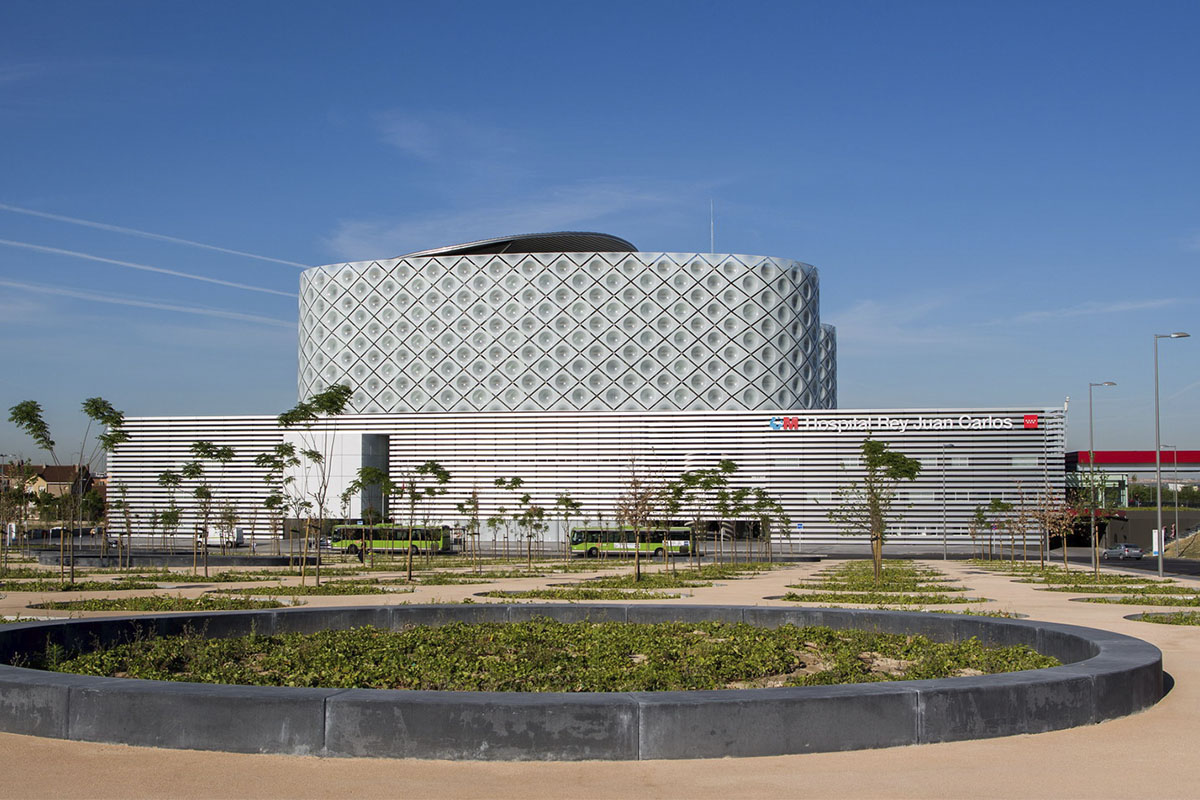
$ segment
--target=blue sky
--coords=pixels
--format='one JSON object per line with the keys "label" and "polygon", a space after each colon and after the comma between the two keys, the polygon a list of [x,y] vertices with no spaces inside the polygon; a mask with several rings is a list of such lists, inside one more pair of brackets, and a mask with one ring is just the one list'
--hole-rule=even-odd
{"label": "blue sky", "polygon": [[[39,399],[61,445],[80,440],[80,400],[100,394],[130,415],[277,413],[295,403],[297,266],[382,257],[482,237],[543,230],[599,230],[628,238],[642,250],[708,251],[710,198],[715,202],[717,251],[793,257],[821,269],[823,318],[839,328],[840,403],[845,408],[1056,405],[1071,395],[1070,447],[1087,447],[1087,383],[1114,380],[1120,385],[1095,391],[1097,448],[1153,447],[1153,334],[1189,329],[1196,338],[1160,344],[1163,442],[1200,449],[1200,107],[1195,3],[1015,2],[704,3],[70,2],[7,0],[0,13],[0,406]],[[27,439],[0,420],[0,452],[36,455]],[[83,220],[239,251],[232,253],[57,218]]]}

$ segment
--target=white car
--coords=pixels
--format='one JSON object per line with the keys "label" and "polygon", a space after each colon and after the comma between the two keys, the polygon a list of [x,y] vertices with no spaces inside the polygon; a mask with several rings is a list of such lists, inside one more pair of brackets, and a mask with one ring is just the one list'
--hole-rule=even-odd
{"label": "white car", "polygon": [[1141,548],[1135,545],[1128,543],[1121,543],[1113,547],[1107,549],[1102,552],[1102,559],[1115,558],[1123,560],[1127,558],[1131,558],[1140,560],[1143,556],[1143,552]]}

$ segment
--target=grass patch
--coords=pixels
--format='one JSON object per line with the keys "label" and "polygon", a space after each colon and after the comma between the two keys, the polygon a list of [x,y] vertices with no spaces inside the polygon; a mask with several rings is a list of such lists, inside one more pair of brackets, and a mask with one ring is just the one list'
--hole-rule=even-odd
{"label": "grass patch", "polygon": [[1078,586],[1116,586],[1161,585],[1170,584],[1170,580],[1145,577],[1131,576],[1108,573],[1102,573],[1098,576],[1088,572],[1072,571],[1068,573],[1063,571],[1032,575],[1018,580],[1019,583],[1037,583],[1051,585]]}
{"label": "grass patch", "polygon": [[157,583],[144,581],[133,576],[115,581],[93,581],[89,580],[72,582],[62,582],[55,580],[5,581],[0,582],[0,590],[15,592],[68,592],[91,591],[126,590],[144,590],[157,588]]}
{"label": "grass patch", "polygon": [[30,608],[50,610],[99,611],[136,611],[140,612],[179,611],[246,610],[279,608],[286,605],[280,601],[208,595],[198,598],[187,598],[163,595],[144,596],[110,599],[95,599],[71,601],[52,601],[30,606]]}
{"label": "grass patch", "polygon": [[960,604],[986,602],[986,598],[977,598],[935,593],[923,594],[913,594],[874,592],[814,592],[802,594],[790,592],[780,598],[785,601],[807,603],[854,604],[871,605],[923,605]]}
{"label": "grass patch", "polygon": [[202,574],[180,573],[167,570],[160,570],[137,573],[140,578],[161,582],[196,583],[215,583],[254,582],[268,579],[258,574],[228,570],[213,573],[206,577]]}
{"label": "grass patch", "polygon": [[550,588],[526,590],[497,590],[481,593],[479,596],[508,599],[540,599],[576,601],[585,600],[613,600],[617,601],[634,600],[677,599],[682,595],[640,590],[625,590],[608,588],[569,587],[571,588]]}
{"label": "grass patch", "polygon": [[1141,621],[1159,624],[1194,626],[1200,626],[1200,612],[1175,612],[1171,613],[1155,613],[1142,615]]}
{"label": "grass patch", "polygon": [[[532,572],[525,570],[489,570],[478,573],[464,572],[455,573],[449,572],[439,572],[416,576],[415,582],[424,585],[453,585],[482,584],[504,579],[544,577],[545,573],[536,571]],[[397,579],[398,583],[405,579]]]}
{"label": "grass patch", "polygon": [[703,587],[712,585],[711,581],[705,581],[687,577],[686,573],[675,575],[664,573],[643,573],[640,581],[635,581],[633,575],[605,577],[590,579],[575,585],[582,588],[642,589],[647,590],[661,589],[694,588]]}
{"label": "grass patch", "polygon": [[1110,604],[1169,606],[1192,607],[1200,607],[1200,596],[1191,596],[1187,597],[1151,595],[1132,595],[1117,597],[1091,597],[1081,598],[1081,602]]}
{"label": "grass patch", "polygon": [[870,591],[893,592],[954,593],[967,591],[966,587],[939,582],[909,581],[891,581],[886,579],[877,589],[873,581],[840,582],[836,581],[827,581],[805,582],[788,585],[788,588],[823,590],[833,592],[849,592]]}
{"label": "grass patch", "polygon": [[1200,587],[1193,588],[1185,586],[1175,585],[1109,585],[1070,584],[1047,586],[1043,591],[1071,593],[1110,593],[1130,595],[1195,595],[1200,594]]}
{"label": "grass patch", "polygon": [[[0,580],[32,578],[35,579],[53,579],[58,572],[57,568],[51,569],[41,569],[33,567],[21,566],[15,567],[11,566],[5,569],[0,569]],[[81,573],[77,569],[77,575]]]}
{"label": "grass patch", "polygon": [[312,584],[296,585],[259,586],[247,588],[211,590],[210,594],[225,594],[245,596],[341,596],[391,594],[399,592],[412,592],[412,588],[395,590],[384,588],[376,583],[361,581],[331,581],[316,585]]}
{"label": "grass patch", "polygon": [[923,637],[785,625],[771,630],[740,623],[563,623],[542,619],[524,623],[418,626],[396,631],[367,627],[341,631],[216,639],[195,635],[144,638],[108,649],[67,657],[51,649],[36,666],[88,675],[277,686],[472,691],[628,692],[843,684],[983,674],[1055,666],[1058,662],[1024,647],[986,648],[976,640],[939,644]]}
{"label": "grass patch", "polygon": [[885,560],[881,580],[876,582],[872,563],[868,561],[852,561],[818,572],[812,580],[791,585],[787,588],[814,590],[813,594],[799,595],[790,592],[784,599],[798,601],[868,604],[932,604],[981,602],[977,599],[954,597],[953,593],[966,592],[967,588],[947,582],[941,572],[906,561]]}

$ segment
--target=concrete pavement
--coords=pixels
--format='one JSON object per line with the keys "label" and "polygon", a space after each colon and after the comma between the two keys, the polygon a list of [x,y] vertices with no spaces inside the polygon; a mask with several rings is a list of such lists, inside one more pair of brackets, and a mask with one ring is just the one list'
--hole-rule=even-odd
{"label": "concrete pavement", "polygon": [[[1143,713],[1089,727],[1027,736],[879,750],[763,758],[636,762],[530,763],[450,762],[237,755],[69,742],[0,734],[0,797],[121,797],[410,797],[585,798],[870,797],[905,798],[1130,797],[1182,798],[1200,796],[1200,774],[1193,740],[1200,730],[1200,628],[1157,625],[1126,620],[1139,607],[1071,602],[1069,593],[1045,592],[1002,576],[980,572],[964,562],[929,561],[991,601],[971,608],[1009,610],[1039,619],[1108,629],[1143,638],[1161,648],[1174,687],[1158,705]],[[784,593],[786,585],[822,569],[820,564],[802,564],[760,576],[695,590],[680,603],[779,604],[763,598]],[[306,598],[310,604],[332,605],[461,599],[481,590],[479,586],[434,586],[395,596]],[[22,601],[11,593],[0,602],[0,613],[11,613]],[[560,577],[506,581],[488,587],[562,581]]]}

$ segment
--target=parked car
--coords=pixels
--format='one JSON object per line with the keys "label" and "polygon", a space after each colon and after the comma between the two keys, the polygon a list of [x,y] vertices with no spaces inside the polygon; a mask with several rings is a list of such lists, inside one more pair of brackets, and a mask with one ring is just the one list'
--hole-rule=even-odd
{"label": "parked car", "polygon": [[1140,560],[1143,556],[1143,552],[1141,548],[1130,543],[1121,543],[1113,547],[1107,549],[1102,552],[1102,558],[1106,559],[1111,558],[1115,558],[1122,559],[1131,558]]}

